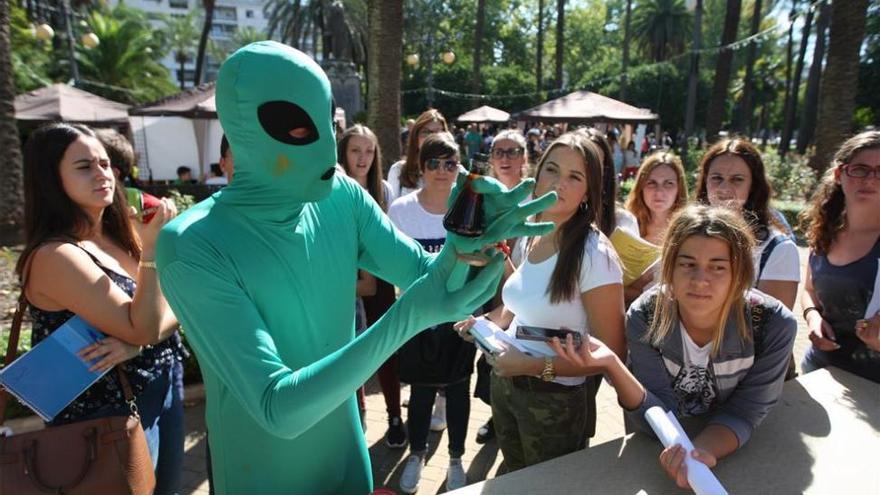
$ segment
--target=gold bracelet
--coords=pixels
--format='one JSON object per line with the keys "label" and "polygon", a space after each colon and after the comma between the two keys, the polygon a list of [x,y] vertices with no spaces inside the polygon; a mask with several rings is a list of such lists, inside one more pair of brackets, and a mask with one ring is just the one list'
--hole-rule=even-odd
{"label": "gold bracelet", "polygon": [[141,268],[146,268],[156,270],[157,268],[155,260],[140,260],[138,266]]}

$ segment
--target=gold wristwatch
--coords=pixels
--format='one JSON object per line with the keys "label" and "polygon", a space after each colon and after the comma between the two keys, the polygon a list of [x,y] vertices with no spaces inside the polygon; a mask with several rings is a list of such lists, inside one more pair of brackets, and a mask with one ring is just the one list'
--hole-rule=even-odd
{"label": "gold wristwatch", "polygon": [[541,373],[541,379],[545,382],[552,382],[556,377],[555,367],[554,366],[552,357],[544,357],[544,367]]}

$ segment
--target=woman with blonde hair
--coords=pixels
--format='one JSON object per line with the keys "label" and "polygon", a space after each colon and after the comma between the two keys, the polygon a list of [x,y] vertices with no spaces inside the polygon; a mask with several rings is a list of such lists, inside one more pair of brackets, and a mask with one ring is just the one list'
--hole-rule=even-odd
{"label": "woman with blonde hair", "polygon": [[405,158],[391,165],[389,169],[387,179],[392,191],[392,200],[415,191],[423,185],[419,162],[419,152],[422,144],[427,137],[435,133],[448,131],[447,121],[441,113],[434,109],[429,109],[421,114],[415,122],[408,135]]}
{"label": "woman with blonde hair", "polygon": [[[625,370],[620,360],[596,341],[575,350],[569,341],[563,346],[553,342],[552,347],[571,366],[586,370],[597,370],[609,376],[628,417],[650,434],[643,414],[651,407],[658,406],[680,417],[697,416],[706,417],[709,423],[692,439],[695,446],[693,457],[711,467],[719,460],[742,447],[779,399],[797,329],[797,322],[789,310],[778,301],[752,288],[754,269],[751,252],[755,242],[748,226],[738,214],[724,208],[693,205],[681,210],[671,221],[663,246],[660,283],[636,300],[627,313],[626,332],[630,371]],[[677,445],[664,449],[660,456],[661,467],[684,489],[688,486],[682,447]]]}
{"label": "woman with blonde hair", "polygon": [[869,131],[857,135],[844,142],[835,155],[832,163],[801,219],[811,252],[801,304],[810,334],[811,345],[804,358],[802,367],[805,373],[831,364],[880,383],[880,315],[865,315],[871,301],[879,296],[876,292],[880,254],[880,139],[880,131]]}
{"label": "woman with blonde hair", "polygon": [[670,152],[656,152],[647,157],[640,168],[633,188],[626,201],[626,209],[635,216],[638,222],[642,238],[656,245],[662,245],[663,237],[670,219],[678,210],[686,205],[688,194],[685,172],[680,158]]}

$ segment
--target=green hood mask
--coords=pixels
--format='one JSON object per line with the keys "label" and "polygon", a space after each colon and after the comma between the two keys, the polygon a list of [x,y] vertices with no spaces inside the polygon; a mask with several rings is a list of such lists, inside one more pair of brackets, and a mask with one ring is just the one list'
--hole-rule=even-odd
{"label": "green hood mask", "polygon": [[292,221],[302,209],[302,203],[316,201],[327,197],[331,191],[337,158],[330,83],[318,64],[300,51],[272,41],[251,44],[237,51],[222,66],[217,80],[216,101],[218,116],[235,157],[235,181],[223,191],[220,201],[243,210],[248,217],[282,223]]}

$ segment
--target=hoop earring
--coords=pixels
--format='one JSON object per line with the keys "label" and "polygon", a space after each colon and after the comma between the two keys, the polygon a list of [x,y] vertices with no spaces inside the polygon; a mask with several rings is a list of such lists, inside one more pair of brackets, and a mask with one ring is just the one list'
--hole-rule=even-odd
{"label": "hoop earring", "polygon": [[589,207],[586,201],[584,201],[580,203],[579,207],[581,211],[587,211]]}

